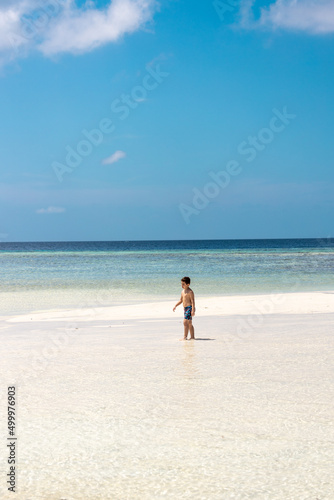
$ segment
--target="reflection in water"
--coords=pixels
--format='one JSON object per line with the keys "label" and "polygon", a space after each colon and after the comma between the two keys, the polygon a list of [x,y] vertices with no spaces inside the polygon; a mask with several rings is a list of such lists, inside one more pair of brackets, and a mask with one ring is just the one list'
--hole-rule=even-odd
{"label": "reflection in water", "polygon": [[190,380],[199,376],[201,372],[199,364],[198,356],[196,346],[196,341],[192,340],[193,341],[182,341],[183,347],[181,351],[181,362],[182,370],[181,376],[185,377],[185,379]]}

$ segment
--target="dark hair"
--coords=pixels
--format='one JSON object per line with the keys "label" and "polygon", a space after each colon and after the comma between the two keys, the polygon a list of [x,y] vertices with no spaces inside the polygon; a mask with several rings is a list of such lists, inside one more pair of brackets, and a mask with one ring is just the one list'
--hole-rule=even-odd
{"label": "dark hair", "polygon": [[190,278],[188,277],[183,277],[181,280],[181,282],[184,282],[186,284],[190,284]]}

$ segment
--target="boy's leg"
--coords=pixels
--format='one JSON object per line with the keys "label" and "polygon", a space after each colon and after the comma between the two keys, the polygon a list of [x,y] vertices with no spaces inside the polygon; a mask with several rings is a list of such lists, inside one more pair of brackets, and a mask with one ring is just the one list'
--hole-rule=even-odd
{"label": "boy's leg", "polygon": [[192,320],[189,320],[190,337],[190,339],[195,339],[194,332],[194,327],[192,323]]}
{"label": "boy's leg", "polygon": [[188,335],[189,327],[189,321],[185,319],[184,320],[183,322],[184,326],[184,339],[186,340]]}

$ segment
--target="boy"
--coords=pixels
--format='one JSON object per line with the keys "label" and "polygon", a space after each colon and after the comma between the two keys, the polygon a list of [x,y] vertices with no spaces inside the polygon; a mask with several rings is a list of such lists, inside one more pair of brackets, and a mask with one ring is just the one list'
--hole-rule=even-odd
{"label": "boy", "polygon": [[184,319],[183,323],[184,325],[184,338],[179,340],[187,340],[188,332],[190,329],[190,340],[195,339],[194,334],[194,328],[192,324],[192,318],[195,314],[195,299],[193,291],[190,288],[190,277],[183,277],[181,280],[182,291],[180,300],[173,309],[174,313],[176,308],[183,302],[184,310]]}

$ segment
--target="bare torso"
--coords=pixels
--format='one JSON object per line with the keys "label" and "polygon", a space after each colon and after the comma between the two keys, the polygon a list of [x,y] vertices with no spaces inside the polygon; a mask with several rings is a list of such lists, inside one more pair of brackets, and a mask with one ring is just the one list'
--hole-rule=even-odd
{"label": "bare torso", "polygon": [[193,297],[193,291],[189,288],[186,290],[182,290],[181,296],[182,304],[183,302],[183,307],[187,307],[192,305]]}

